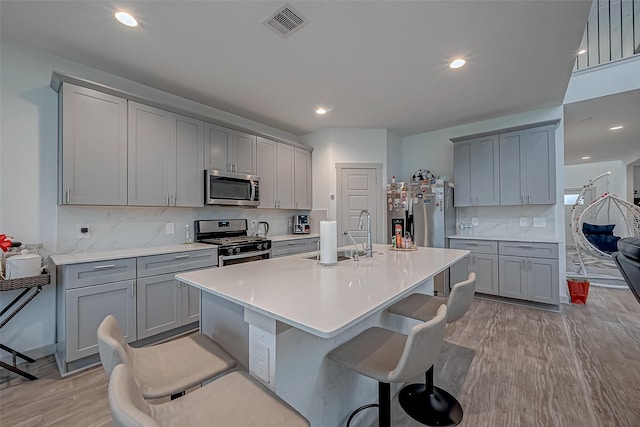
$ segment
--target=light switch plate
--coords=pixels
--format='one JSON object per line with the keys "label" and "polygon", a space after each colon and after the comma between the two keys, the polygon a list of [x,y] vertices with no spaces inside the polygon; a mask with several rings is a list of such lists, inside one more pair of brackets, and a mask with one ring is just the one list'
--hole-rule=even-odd
{"label": "light switch plate", "polygon": [[479,221],[478,217],[472,217],[471,220],[472,225],[476,226],[479,225]]}
{"label": "light switch plate", "polygon": [[536,227],[545,227],[546,225],[546,219],[543,217],[535,217],[533,221],[533,226]]}
{"label": "light switch plate", "polygon": [[165,230],[166,234],[175,234],[175,224],[172,222],[168,222],[165,226]]}
{"label": "light switch plate", "polygon": [[519,221],[519,225],[523,227],[528,226],[529,224],[529,218],[527,217],[520,217]]}

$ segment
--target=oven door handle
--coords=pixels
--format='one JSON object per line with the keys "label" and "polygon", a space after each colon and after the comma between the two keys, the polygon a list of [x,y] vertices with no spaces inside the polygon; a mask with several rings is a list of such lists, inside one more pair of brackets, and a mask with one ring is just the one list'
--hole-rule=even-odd
{"label": "oven door handle", "polygon": [[270,250],[264,250],[262,251],[257,251],[247,252],[235,255],[220,255],[219,258],[220,261],[237,259],[246,258],[268,254],[272,253],[271,252]]}

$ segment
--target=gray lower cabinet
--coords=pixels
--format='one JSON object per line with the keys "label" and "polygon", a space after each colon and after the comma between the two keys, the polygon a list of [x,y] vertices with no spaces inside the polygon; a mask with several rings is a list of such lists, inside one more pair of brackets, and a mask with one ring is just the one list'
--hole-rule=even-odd
{"label": "gray lower cabinet", "polygon": [[106,316],[110,314],[115,316],[127,342],[136,341],[136,332],[135,279],[74,289],[66,291],[66,322],[67,326],[66,341],[67,350],[66,355],[67,361],[72,361],[98,353],[96,332],[99,325]]}
{"label": "gray lower cabinet", "polygon": [[138,278],[137,283],[137,331],[138,339],[142,339],[192,323],[199,321],[200,290],[177,282],[174,278],[176,273],[203,268],[209,268],[218,264],[216,249],[157,255],[142,257],[137,259]]}
{"label": "gray lower cabinet", "polygon": [[63,372],[79,369],[97,361],[97,344],[96,331],[103,319],[110,314],[115,316],[128,343],[163,333],[170,335],[170,331],[199,321],[200,291],[196,288],[178,283],[173,279],[176,273],[191,270],[218,266],[217,248],[165,254],[58,266],[55,270],[57,277],[57,354]]}
{"label": "gray lower cabinet", "polygon": [[489,254],[476,254],[474,252],[450,267],[450,287],[467,279],[470,272],[475,272],[476,276],[476,291],[481,293],[498,295],[498,282],[497,278],[498,264],[498,256]]}
{"label": "gray lower cabinet", "polygon": [[137,314],[138,318],[137,327],[137,334],[139,339],[141,339],[182,326],[182,314],[181,290],[177,285],[177,283],[174,278],[175,274],[165,274],[163,275],[141,278],[137,280]]}
{"label": "gray lower cabinet", "polygon": [[559,286],[558,245],[554,243],[500,242],[499,250],[500,254],[500,295],[507,297],[525,299],[532,301],[553,304],[559,304]]}
{"label": "gray lower cabinet", "polygon": [[496,241],[474,240],[452,240],[449,246],[453,249],[462,249],[471,251],[470,255],[452,266],[450,269],[450,286],[467,279],[469,273],[475,272],[476,276],[476,291],[487,294],[498,295],[498,244]]}
{"label": "gray lower cabinet", "polygon": [[470,250],[472,254],[450,267],[450,287],[466,279],[469,272],[475,272],[477,280],[476,285],[476,292],[550,304],[559,304],[559,282],[558,245],[554,243],[536,243],[512,241],[504,241],[452,239],[450,243],[450,248]]}
{"label": "gray lower cabinet", "polygon": [[303,238],[286,240],[284,241],[272,242],[272,258],[310,252],[318,250],[317,245],[319,238],[315,237],[316,238]]}

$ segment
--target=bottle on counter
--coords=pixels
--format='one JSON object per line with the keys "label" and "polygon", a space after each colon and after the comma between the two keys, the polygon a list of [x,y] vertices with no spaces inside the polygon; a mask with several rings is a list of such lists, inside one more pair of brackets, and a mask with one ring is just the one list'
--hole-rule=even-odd
{"label": "bottle on counter", "polygon": [[185,225],[185,238],[184,243],[187,244],[191,244],[192,242],[192,240],[189,224]]}

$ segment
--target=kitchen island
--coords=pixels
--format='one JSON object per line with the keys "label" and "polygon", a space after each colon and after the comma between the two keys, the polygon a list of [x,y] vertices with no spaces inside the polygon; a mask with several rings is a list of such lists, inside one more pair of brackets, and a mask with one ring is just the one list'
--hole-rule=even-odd
{"label": "kitchen island", "polygon": [[433,293],[433,277],[468,254],[465,250],[420,248],[416,251],[393,252],[387,245],[374,245],[374,256],[370,258],[360,257],[359,261],[347,259],[333,266],[319,265],[312,255],[306,254],[177,274],[177,280],[201,289],[201,331],[214,338],[266,385],[310,420],[312,426],[335,426],[343,424],[352,410],[363,404],[375,401],[377,394],[376,382],[326,360],[326,354],[365,329],[375,325],[408,332],[415,321],[389,314],[385,308],[412,292]]}

